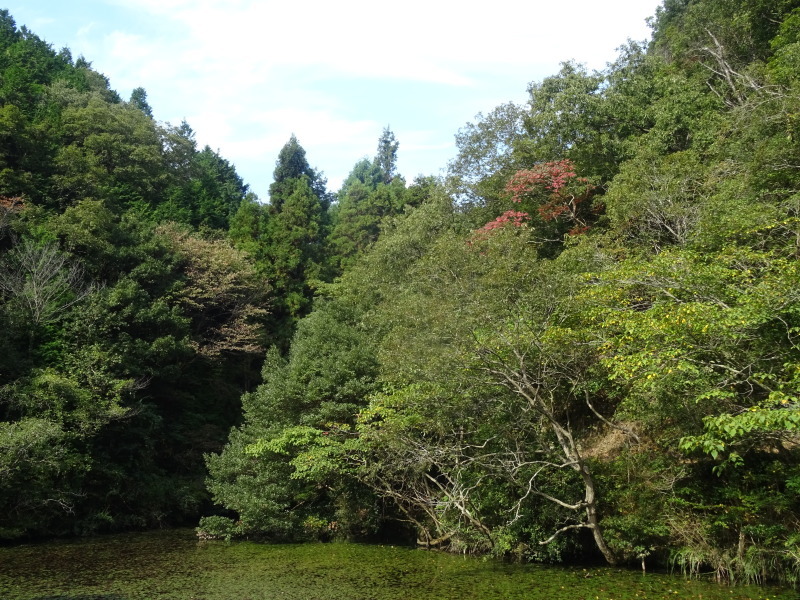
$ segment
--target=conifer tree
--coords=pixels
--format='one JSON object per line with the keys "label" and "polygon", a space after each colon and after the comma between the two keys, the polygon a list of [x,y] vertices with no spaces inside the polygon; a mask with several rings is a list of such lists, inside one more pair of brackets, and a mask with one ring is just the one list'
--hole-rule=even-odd
{"label": "conifer tree", "polygon": [[294,186],[294,180],[304,176],[308,178],[310,187],[326,208],[329,203],[326,188],[327,181],[321,174],[310,166],[306,158],[306,151],[299,143],[296,137],[293,133],[289,141],[284,145],[279,154],[273,174],[274,180],[269,189],[271,212],[278,212],[286,197],[292,194]]}
{"label": "conifer tree", "polygon": [[271,282],[276,296],[272,310],[270,328],[274,343],[283,348],[287,345],[297,321],[308,313],[313,295],[312,281],[323,278],[321,266],[324,260],[323,249],[326,232],[327,194],[325,190],[325,180],[306,162],[305,151],[293,135],[280,152],[274,173],[274,181],[270,188],[270,215],[264,237],[264,269]]}
{"label": "conifer tree", "polygon": [[373,163],[382,170],[383,178],[383,182],[387,184],[390,183],[395,175],[396,168],[397,154],[399,144],[389,126],[385,127],[379,140],[376,157]]}
{"label": "conifer tree", "polygon": [[138,87],[132,90],[129,103],[140,109],[143,113],[152,118],[153,116],[152,110],[147,100],[147,95],[146,90],[142,87]]}

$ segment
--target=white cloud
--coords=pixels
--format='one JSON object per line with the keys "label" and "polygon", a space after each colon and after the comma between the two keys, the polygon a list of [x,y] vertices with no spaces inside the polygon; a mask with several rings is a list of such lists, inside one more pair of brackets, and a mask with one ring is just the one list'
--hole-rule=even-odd
{"label": "white cloud", "polygon": [[77,32],[78,38],[83,38],[88,36],[96,26],[95,22],[90,22],[80,28]]}
{"label": "white cloud", "polygon": [[[470,71],[475,66],[528,64],[543,55],[559,60],[576,57],[580,60],[602,66],[609,50],[623,43],[628,36],[642,37],[646,32],[643,22],[647,2],[624,0],[603,3],[581,0],[521,3],[517,0],[496,0],[490,4],[466,4],[461,0],[406,0],[401,9],[391,4],[380,4],[370,0],[308,0],[296,3],[271,0],[208,1],[156,0],[120,0],[133,9],[149,11],[153,17],[173,22],[178,37],[193,41],[179,50],[177,60],[189,53],[209,71],[253,69],[264,72],[275,66],[324,66],[335,71],[369,77],[397,78],[465,85],[471,82]],[[639,16],[636,31],[631,31],[631,14]]]}
{"label": "white cloud", "polygon": [[[331,183],[341,181],[358,158],[372,155],[383,126],[390,123],[400,142],[399,166],[410,178],[421,172],[436,173],[452,155],[454,132],[479,111],[489,111],[498,103],[512,99],[523,100],[527,82],[555,72],[559,61],[573,59],[601,69],[627,37],[642,38],[648,34],[643,20],[653,12],[659,0],[561,0],[557,2],[498,0],[487,3],[467,3],[462,0],[407,0],[401,5],[362,0],[308,0],[294,3],[271,0],[91,0],[109,10],[96,12],[64,42],[110,78],[112,86],[125,98],[134,87],[144,86],[157,118],[176,124],[185,117],[197,133],[198,141],[222,152],[262,197],[267,191],[276,155],[291,133],[297,134],[312,164],[328,172]],[[50,18],[74,17],[68,3],[53,0],[46,12]],[[115,21],[100,19],[100,12],[121,15]]]}

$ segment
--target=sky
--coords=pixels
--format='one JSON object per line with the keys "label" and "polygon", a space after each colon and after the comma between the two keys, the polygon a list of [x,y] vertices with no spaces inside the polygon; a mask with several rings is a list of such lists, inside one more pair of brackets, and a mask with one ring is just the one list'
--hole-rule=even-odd
{"label": "sky", "polygon": [[358,0],[7,0],[4,5],[13,18],[58,50],[68,46],[74,58],[82,55],[110,80],[111,87],[127,100],[135,87],[144,87],[156,121],[178,125],[185,119],[194,130],[199,148],[208,145],[232,163],[251,190],[265,200],[279,150],[295,133],[311,166],[325,173],[330,191],[336,191],[358,160],[374,157],[383,128],[390,127],[399,142],[397,169],[409,182],[419,175],[440,175],[456,154],[454,135],[477,115],[509,101],[525,103],[528,84],[557,73],[560,63],[572,59],[592,69],[603,69],[627,40],[648,40],[650,32],[645,20],[654,14],[661,0],[491,0],[407,0],[395,3]]}

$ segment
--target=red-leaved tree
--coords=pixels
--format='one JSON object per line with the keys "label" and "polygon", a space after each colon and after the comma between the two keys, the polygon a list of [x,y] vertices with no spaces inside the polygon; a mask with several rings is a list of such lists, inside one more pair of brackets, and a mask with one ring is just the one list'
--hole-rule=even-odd
{"label": "red-leaved tree", "polygon": [[563,222],[569,227],[567,234],[574,235],[584,233],[589,227],[596,213],[592,209],[590,200],[597,192],[597,187],[584,177],[578,177],[573,164],[570,160],[565,160],[541,163],[530,169],[519,170],[510,179],[504,188],[511,202],[521,205],[522,210],[509,210],[484,226],[481,230],[488,231],[510,224],[518,227],[531,220],[531,214],[535,211],[543,222]]}

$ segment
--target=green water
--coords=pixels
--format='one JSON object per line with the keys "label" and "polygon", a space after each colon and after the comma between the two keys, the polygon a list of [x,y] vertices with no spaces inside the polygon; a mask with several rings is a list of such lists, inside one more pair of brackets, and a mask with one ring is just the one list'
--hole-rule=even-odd
{"label": "green water", "polygon": [[5,600],[127,600],[139,599],[220,600],[284,599],[289,600],[431,600],[464,599],[487,600],[599,600],[689,599],[706,600],[796,600],[799,596],[790,590],[750,587],[726,587],[703,581],[688,581],[684,578],[607,568],[552,568],[533,565],[510,565],[495,561],[399,547],[346,544],[269,545],[246,542],[198,542],[191,531],[183,530],[112,536],[83,540],[0,548],[0,599]]}

